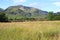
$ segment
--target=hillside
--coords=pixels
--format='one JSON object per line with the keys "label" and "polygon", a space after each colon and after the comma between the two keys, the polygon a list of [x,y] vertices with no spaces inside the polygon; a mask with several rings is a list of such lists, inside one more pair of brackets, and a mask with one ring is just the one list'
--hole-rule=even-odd
{"label": "hillside", "polygon": [[0,7],[0,12],[3,12],[5,10],[1,8]]}
{"label": "hillside", "polygon": [[27,18],[31,18],[44,19],[45,18],[48,12],[44,11],[41,10],[36,8],[24,6],[23,5],[20,5],[16,6],[11,6],[4,10],[4,11],[8,17],[8,18],[13,20],[16,19]]}

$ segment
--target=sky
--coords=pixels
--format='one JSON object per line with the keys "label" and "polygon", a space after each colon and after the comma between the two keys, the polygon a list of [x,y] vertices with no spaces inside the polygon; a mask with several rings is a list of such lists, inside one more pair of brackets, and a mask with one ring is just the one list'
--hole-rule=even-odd
{"label": "sky", "polygon": [[7,8],[10,6],[21,5],[32,7],[40,9],[46,11],[51,11],[56,12],[60,11],[60,0],[0,0],[0,8],[6,9]]}

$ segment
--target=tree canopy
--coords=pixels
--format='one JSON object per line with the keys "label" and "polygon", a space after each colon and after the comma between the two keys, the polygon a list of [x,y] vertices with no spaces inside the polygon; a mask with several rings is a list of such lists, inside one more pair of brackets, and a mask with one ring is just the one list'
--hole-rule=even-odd
{"label": "tree canopy", "polygon": [[6,13],[0,12],[0,22],[7,22],[8,20],[8,19],[5,14]]}

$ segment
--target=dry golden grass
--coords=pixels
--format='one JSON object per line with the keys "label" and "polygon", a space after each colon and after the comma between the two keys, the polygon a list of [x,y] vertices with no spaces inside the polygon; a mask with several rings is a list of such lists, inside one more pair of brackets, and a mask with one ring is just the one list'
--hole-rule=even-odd
{"label": "dry golden grass", "polygon": [[[31,21],[28,22],[26,21],[26,22],[11,22],[11,23],[0,23],[0,33],[2,33],[2,35],[0,36],[0,40],[60,40],[60,21],[33,21],[32,23]],[[7,38],[6,36],[8,36]],[[2,30],[4,30],[2,31]],[[3,36],[1,37],[1,36]],[[12,36],[13,35],[13,36]],[[5,37],[4,37],[5,36]],[[3,39],[4,38],[4,39]],[[9,39],[8,39],[9,38]]]}

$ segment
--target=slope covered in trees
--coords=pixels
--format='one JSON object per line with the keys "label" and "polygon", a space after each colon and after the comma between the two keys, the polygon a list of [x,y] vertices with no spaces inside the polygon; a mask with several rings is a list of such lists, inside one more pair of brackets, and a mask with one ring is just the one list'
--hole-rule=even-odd
{"label": "slope covered in trees", "polygon": [[9,7],[5,10],[4,11],[8,17],[9,20],[24,20],[22,19],[27,20],[34,20],[38,19],[41,20],[45,18],[48,12],[35,8],[31,7],[23,6],[24,5],[19,5],[17,6],[11,6]]}
{"label": "slope covered in trees", "polygon": [[0,9],[0,22],[5,21],[35,21],[48,20],[60,20],[60,12],[55,13],[53,12],[47,12],[36,8],[30,7],[19,5],[17,6],[11,6],[4,10],[1,8]]}

